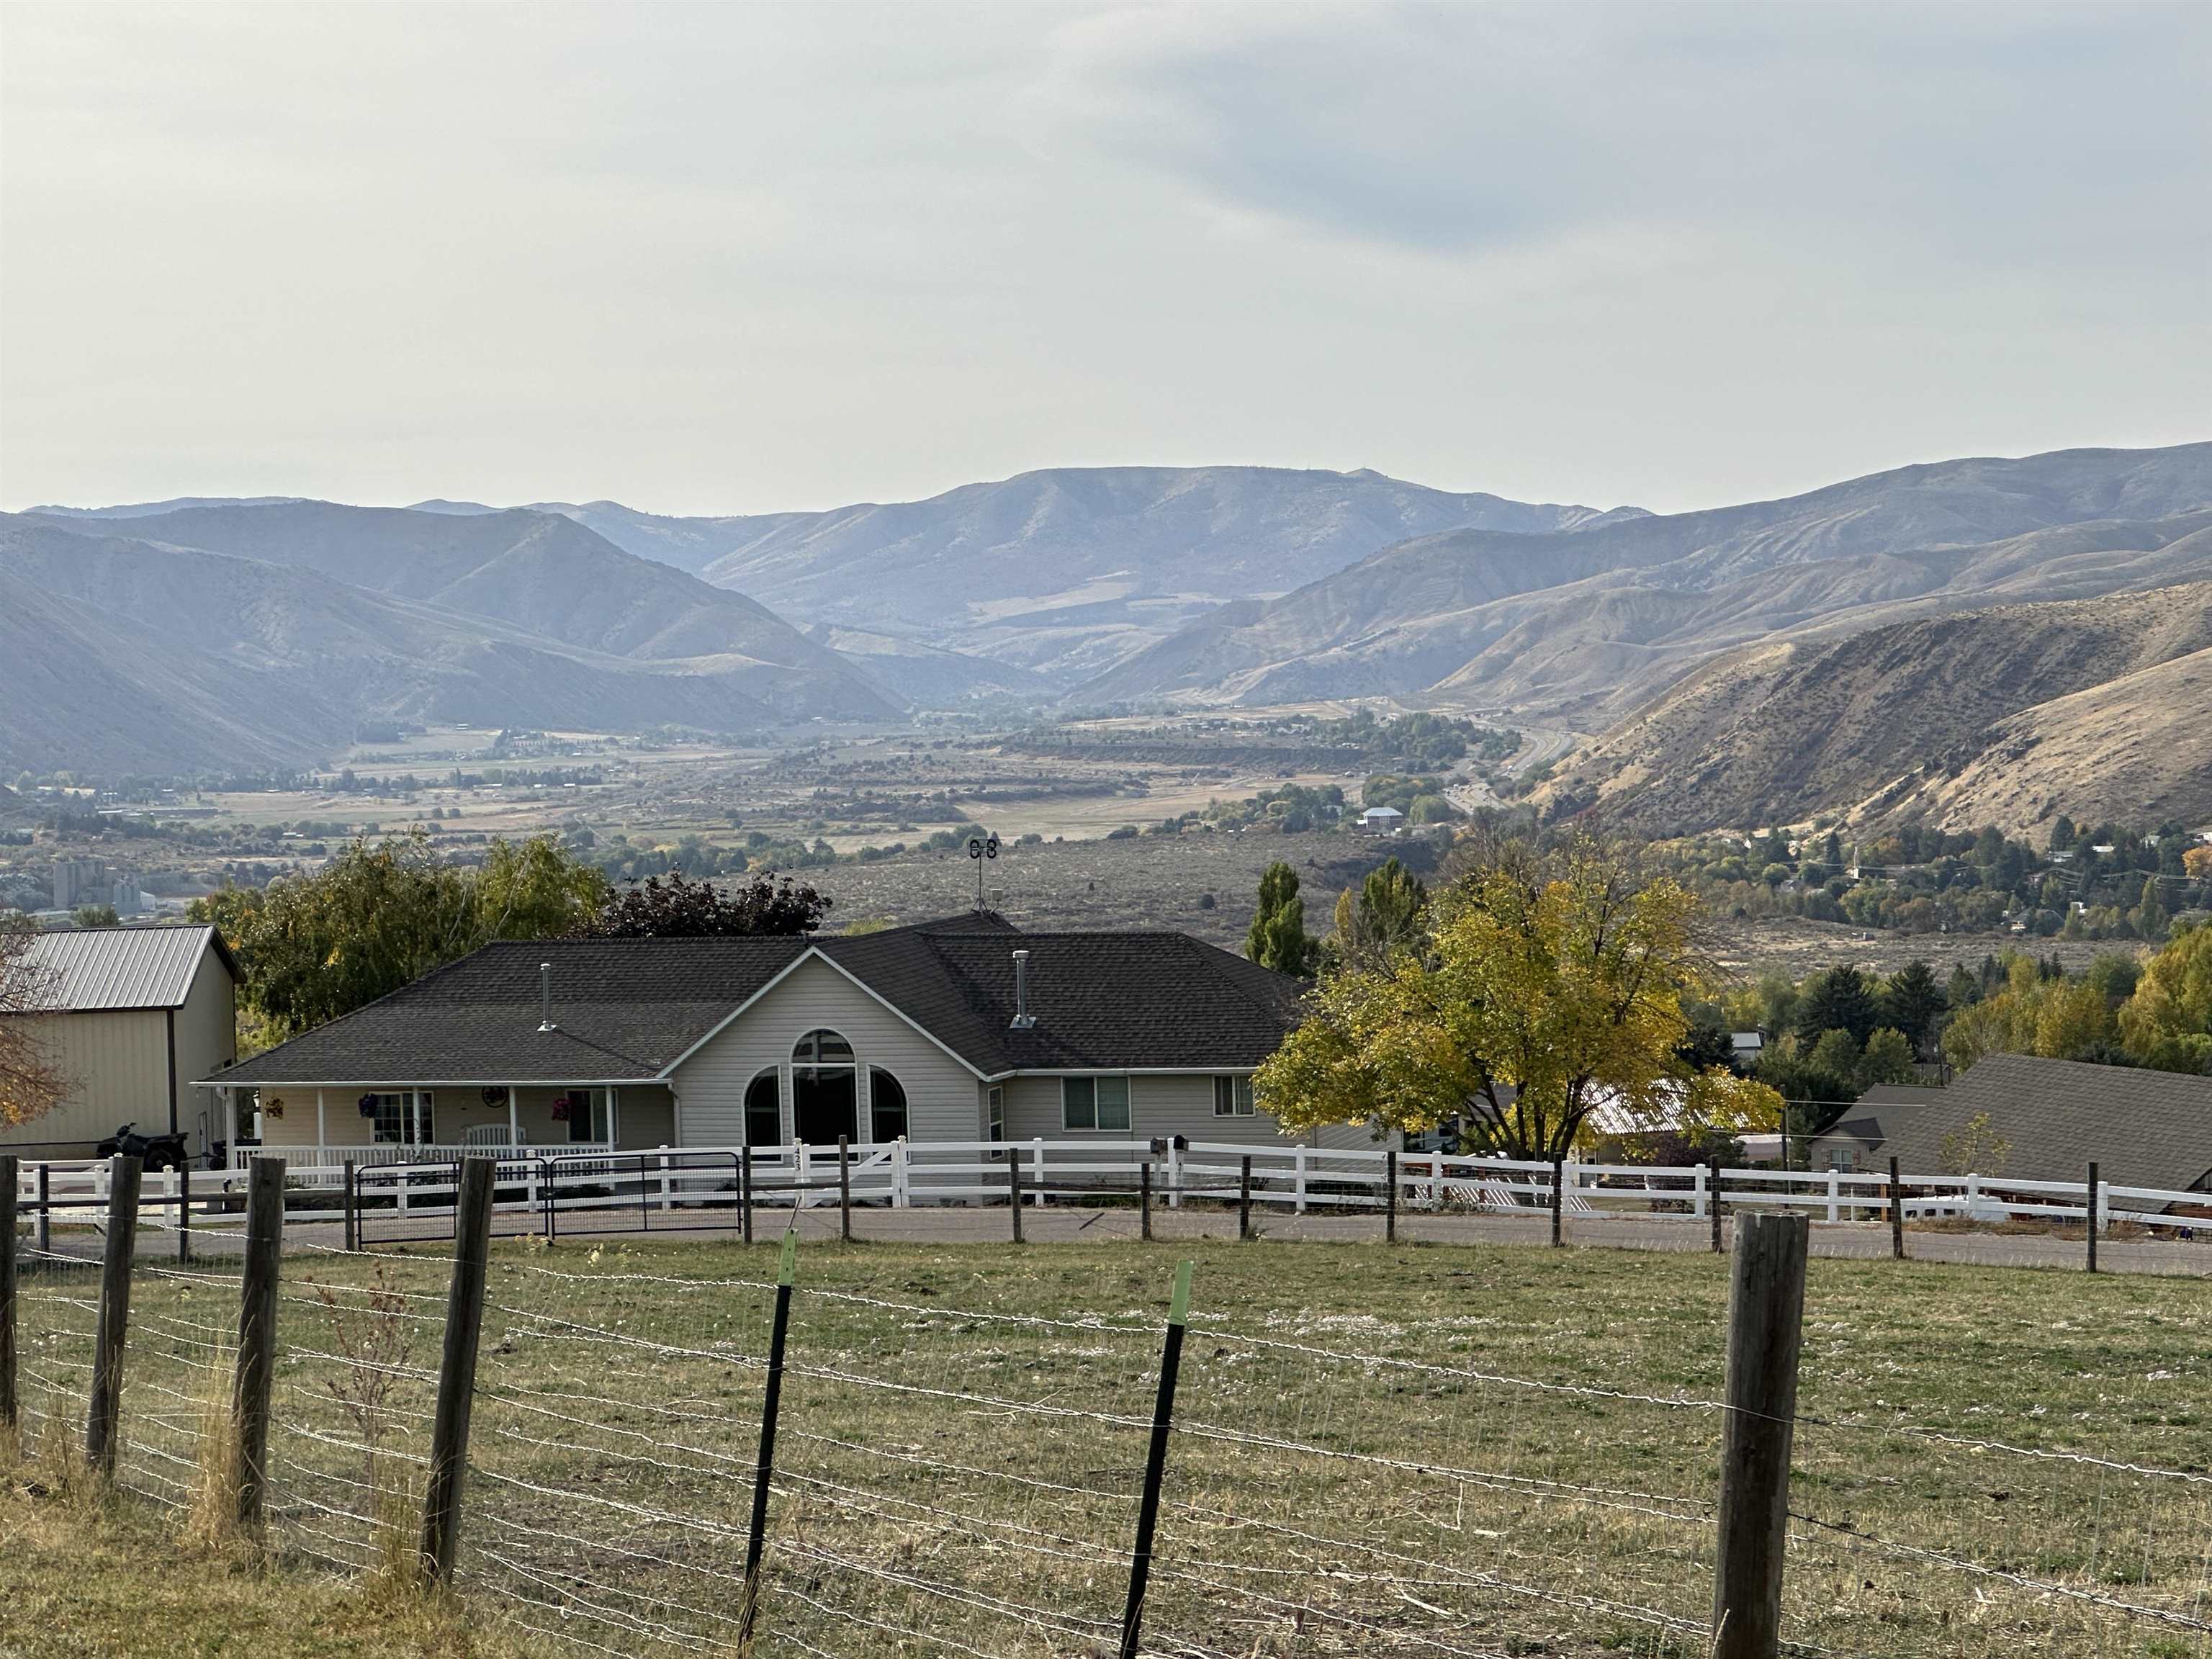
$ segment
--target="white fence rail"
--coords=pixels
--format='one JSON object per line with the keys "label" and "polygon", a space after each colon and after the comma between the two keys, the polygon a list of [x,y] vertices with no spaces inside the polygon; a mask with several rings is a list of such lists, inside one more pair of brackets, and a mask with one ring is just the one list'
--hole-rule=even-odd
{"label": "white fence rail", "polygon": [[[499,1209],[566,1212],[629,1207],[653,1215],[737,1205],[744,1182],[758,1205],[810,1206],[842,1201],[892,1207],[1004,1201],[1018,1184],[1026,1204],[1078,1201],[1134,1194],[1148,1164],[1156,1200],[1170,1208],[1188,1201],[1237,1202],[1246,1191],[1255,1209],[1378,1211],[1389,1203],[1390,1158],[1383,1151],[1202,1142],[1042,1139],[1014,1142],[900,1142],[851,1148],[842,1173],[837,1147],[804,1144],[774,1147],[738,1148],[666,1147],[622,1152],[610,1146],[374,1148],[411,1159],[349,1158],[361,1200],[400,1212],[449,1208],[457,1162],[468,1155],[499,1157]],[[1711,1206],[1800,1210],[1829,1224],[1886,1219],[1893,1197],[1886,1173],[1568,1163],[1560,1170],[1560,1203],[1570,1214],[1710,1217]],[[1395,1158],[1396,1207],[1409,1212],[1528,1212],[1550,1205],[1553,1175],[1549,1163],[1404,1152]],[[2088,1211],[2087,1184],[1996,1176],[1905,1174],[1897,1196],[1905,1218],[2081,1222]],[[2212,1194],[2100,1183],[2096,1209],[2100,1229],[2121,1222],[2178,1233],[2212,1224]],[[88,1221],[106,1198],[105,1163],[61,1161],[21,1166],[20,1200],[75,1208]],[[185,1182],[195,1212],[219,1209],[244,1185],[240,1170],[149,1171],[143,1187],[148,1218],[175,1219]],[[347,1164],[325,1152],[268,1150],[288,1163],[288,1186],[303,1214],[329,1209],[345,1181]]]}

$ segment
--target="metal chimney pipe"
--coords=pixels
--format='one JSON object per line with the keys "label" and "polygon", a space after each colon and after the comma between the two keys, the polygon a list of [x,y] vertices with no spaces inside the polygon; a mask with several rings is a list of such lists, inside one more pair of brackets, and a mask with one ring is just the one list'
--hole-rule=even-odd
{"label": "metal chimney pipe", "polygon": [[541,980],[541,1024],[538,1029],[542,1032],[551,1031],[558,1029],[553,1018],[550,983],[553,963],[543,961],[540,964]]}
{"label": "metal chimney pipe", "polygon": [[1030,952],[1025,949],[1017,949],[1012,952],[1014,964],[1017,1007],[1010,1029],[1027,1030],[1033,1028],[1036,1022],[1028,1009],[1028,974]]}

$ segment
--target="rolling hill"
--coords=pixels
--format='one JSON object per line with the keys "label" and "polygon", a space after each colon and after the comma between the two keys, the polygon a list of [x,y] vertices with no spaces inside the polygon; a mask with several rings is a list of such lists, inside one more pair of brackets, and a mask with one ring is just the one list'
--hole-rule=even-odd
{"label": "rolling hill", "polygon": [[2017,459],[1972,459],[1899,469],[1782,500],[1681,514],[1636,516],[1540,534],[1466,529],[1404,541],[1275,600],[1231,605],[1200,618],[1094,678],[1079,692],[1085,700],[1264,704],[1331,696],[1389,695],[1471,708],[1506,708],[1594,726],[1619,717],[1701,659],[1781,629],[1870,627],[1919,611],[1969,608],[1999,599],[2067,599],[2212,575],[2212,551],[2192,514],[2212,506],[2212,443],[2151,451],[2074,450]]}
{"label": "rolling hill", "polygon": [[1606,734],[1539,797],[1555,806],[1597,805],[1606,817],[1670,833],[1802,821],[1823,811],[1868,817],[1923,815],[1950,829],[1996,827],[2026,834],[2065,811],[2087,820],[2212,820],[2212,580],[2090,599],[2008,605],[1885,625],[1843,637],[1807,637],[1747,647],[1712,660]]}
{"label": "rolling hill", "polygon": [[[749,600],[627,555],[547,514],[456,546],[419,538],[362,537],[361,508],[307,514],[293,505],[204,509],[117,521],[0,515],[0,764],[167,773],[311,762],[345,745],[359,720],[375,717],[623,731],[673,723],[719,731],[765,731],[812,714],[887,719],[902,700]],[[180,533],[281,556],[268,560],[168,539]],[[283,537],[250,522],[253,515],[282,515],[291,522]],[[161,542],[112,533],[160,525]]]}
{"label": "rolling hill", "polygon": [[[1467,526],[1529,532],[1562,530],[1636,514],[1436,490],[1372,473],[1226,466],[1050,469],[958,488],[925,501],[757,515],[685,518],[646,514],[613,501],[534,503],[535,510],[562,514],[628,550],[750,592],[794,620],[864,635],[915,641],[921,657],[945,650],[990,658],[1015,671],[1016,684],[1069,686],[1225,601],[1285,592],[1406,538]],[[493,513],[477,502],[430,501],[422,509],[456,515]]]}

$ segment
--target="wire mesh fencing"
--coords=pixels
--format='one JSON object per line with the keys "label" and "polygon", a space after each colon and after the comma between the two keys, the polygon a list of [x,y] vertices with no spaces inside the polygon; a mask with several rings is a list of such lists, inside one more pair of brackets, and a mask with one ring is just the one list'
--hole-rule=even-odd
{"label": "wire mesh fencing", "polygon": [[[686,1254],[526,1242],[495,1256],[478,1346],[458,1589],[533,1652],[1032,1657],[1121,1653],[1164,1336],[1167,1264],[1132,1249],[994,1261],[809,1247],[790,1303],[760,1575],[747,1577],[777,1288],[758,1251],[697,1246]],[[1177,1382],[1139,1651],[1182,1659],[1290,1659],[1291,1655],[1691,1656],[1709,1652],[1724,1398],[1711,1304],[1622,1311],[1604,1328],[1601,1357],[1563,1318],[1554,1352],[1494,1358],[1502,1314],[1475,1304],[1417,1318],[1365,1312],[1357,1300],[1209,1302],[1203,1272]],[[1827,1328],[1816,1300],[1808,1315],[1807,1388],[1794,1424],[1784,1650],[1899,1656],[2063,1652],[2172,1659],[2212,1653],[2212,1448],[2163,1382],[2110,1373],[2064,1421],[1929,1415],[1893,1358],[1874,1364],[1852,1332]],[[268,1456],[270,1545],[306,1568],[352,1577],[415,1571],[452,1264],[439,1250],[359,1252],[308,1242],[284,1260]],[[160,1262],[145,1254],[133,1278],[118,1485],[191,1525],[221,1469],[240,1282],[233,1261]],[[82,1437],[99,1312],[100,1267],[85,1251],[24,1249],[17,1311],[24,1443],[33,1455]]]}

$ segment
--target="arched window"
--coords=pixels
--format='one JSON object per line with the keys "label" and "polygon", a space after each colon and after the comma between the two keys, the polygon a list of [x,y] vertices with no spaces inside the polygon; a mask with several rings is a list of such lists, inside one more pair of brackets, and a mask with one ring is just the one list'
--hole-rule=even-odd
{"label": "arched window", "polygon": [[779,1077],[776,1068],[771,1067],[757,1075],[748,1086],[744,1098],[745,1145],[756,1146],[775,1146],[782,1143]]}
{"label": "arched window", "polygon": [[793,1127],[797,1140],[811,1144],[833,1143],[841,1136],[857,1139],[857,1073],[854,1052],[848,1042],[834,1030],[816,1030],[801,1038],[793,1051]]}
{"label": "arched window", "polygon": [[908,1133],[908,1105],[904,1088],[892,1073],[881,1068],[870,1068],[870,1088],[872,1139],[876,1143],[891,1143]]}

